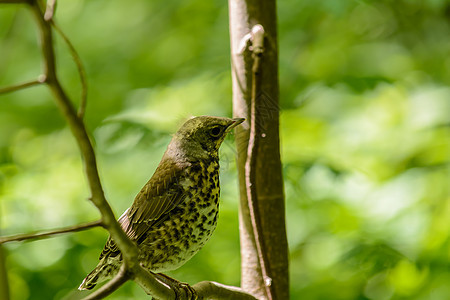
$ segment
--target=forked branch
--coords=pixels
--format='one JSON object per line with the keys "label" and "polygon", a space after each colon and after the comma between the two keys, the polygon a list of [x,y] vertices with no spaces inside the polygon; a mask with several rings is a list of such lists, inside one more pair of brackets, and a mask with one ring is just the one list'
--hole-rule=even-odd
{"label": "forked branch", "polygon": [[53,34],[50,21],[45,20],[43,11],[39,4],[39,1],[32,1],[31,8],[38,25],[40,36],[42,53],[44,61],[44,73],[46,77],[46,83],[52,92],[59,108],[66,120],[76,140],[81,152],[91,194],[91,200],[101,212],[102,222],[105,227],[109,232],[121,250],[127,250],[124,256],[126,260],[137,257],[137,248],[128,238],[122,230],[116,219],[112,210],[105,198],[103,190],[98,173],[95,153],[83,122],[78,116],[69,97],[63,88],[57,76],[55,53],[53,46]]}
{"label": "forked branch", "polygon": [[39,239],[51,237],[55,235],[66,233],[81,231],[95,227],[102,226],[102,222],[100,220],[82,224],[76,225],[57,229],[53,230],[39,232],[24,234],[20,234],[9,236],[0,237],[0,244],[16,241],[23,241],[33,239]]}
{"label": "forked branch", "polygon": [[33,80],[19,84],[14,85],[1,88],[0,89],[0,94],[5,94],[17,91],[23,89],[27,88],[41,84],[45,82],[45,78],[44,76],[40,76],[38,79],[34,80]]}

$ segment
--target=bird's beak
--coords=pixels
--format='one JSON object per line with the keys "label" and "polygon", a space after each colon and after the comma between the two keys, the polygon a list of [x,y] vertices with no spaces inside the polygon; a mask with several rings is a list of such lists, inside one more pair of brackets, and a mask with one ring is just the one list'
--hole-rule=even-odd
{"label": "bird's beak", "polygon": [[232,121],[226,130],[226,132],[230,132],[232,129],[245,121],[245,118],[233,118]]}

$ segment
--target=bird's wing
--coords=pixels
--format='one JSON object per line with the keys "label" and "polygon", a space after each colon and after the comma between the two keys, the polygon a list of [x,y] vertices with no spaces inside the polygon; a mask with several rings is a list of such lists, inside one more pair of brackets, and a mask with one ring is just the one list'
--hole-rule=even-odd
{"label": "bird's wing", "polygon": [[[143,187],[136,197],[132,206],[119,218],[119,222],[128,237],[139,244],[141,237],[145,237],[145,233],[157,222],[163,221],[170,211],[180,204],[186,197],[182,183],[185,177],[187,165],[178,163],[169,158],[162,160],[151,179]],[[114,256],[120,253],[116,244],[109,238],[100,256],[100,260],[106,255]]]}

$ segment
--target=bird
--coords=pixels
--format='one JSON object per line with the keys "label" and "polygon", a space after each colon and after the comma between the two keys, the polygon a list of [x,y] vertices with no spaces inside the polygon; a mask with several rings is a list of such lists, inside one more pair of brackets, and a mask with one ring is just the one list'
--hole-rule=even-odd
{"label": "bird", "polygon": [[[188,119],[173,136],[162,158],[153,175],[136,196],[133,203],[121,216],[118,221],[126,234],[137,246],[139,250],[138,259],[142,267],[154,273],[160,273],[177,269],[195,255],[210,238],[217,225],[220,189],[219,182],[219,148],[229,132],[238,125],[246,120],[242,118],[231,118],[208,116],[199,116]],[[113,239],[109,237],[100,255],[98,265],[88,274],[79,287],[80,290],[91,290],[99,283],[112,278],[118,273],[122,263],[122,254]]]}

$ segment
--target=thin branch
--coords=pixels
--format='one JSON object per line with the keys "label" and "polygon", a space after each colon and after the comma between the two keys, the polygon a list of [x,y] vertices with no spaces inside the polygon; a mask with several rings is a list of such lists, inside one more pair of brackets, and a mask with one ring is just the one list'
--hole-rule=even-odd
{"label": "thin branch", "polygon": [[[238,287],[233,286],[229,286],[215,282],[209,281],[203,281],[191,286],[185,283],[180,284],[177,280],[171,278],[166,275],[162,274],[147,272],[146,270],[142,269],[145,274],[134,277],[134,281],[140,285],[147,294],[152,295],[154,299],[188,299],[187,289],[194,289],[199,299],[217,299],[256,300],[256,298]],[[175,290],[179,291],[177,296]]]}
{"label": "thin branch", "polygon": [[156,274],[148,271],[142,268],[140,268],[133,276],[133,280],[149,295],[150,295],[155,299],[177,299],[176,294],[174,288],[169,284],[159,279],[161,274]]}
{"label": "thin branch", "polygon": [[102,226],[101,220],[91,222],[72,226],[70,226],[53,230],[24,234],[19,234],[10,236],[0,237],[0,245],[4,243],[15,241],[21,241],[33,239],[39,239],[51,237],[51,236],[60,234],[80,231],[89,229],[95,227]]}
{"label": "thin branch", "polygon": [[[155,299],[175,299],[175,292],[169,285],[157,279],[157,274],[151,273],[142,268],[130,268],[124,263],[121,267],[117,275],[100,288],[82,300],[88,300],[101,299],[109,295],[129,280],[134,280],[144,291]],[[135,269],[138,273],[132,273]]]}
{"label": "thin branch", "polygon": [[258,24],[253,27],[251,32],[252,38],[252,46],[251,46],[253,62],[252,73],[251,108],[251,123],[247,159],[245,166],[247,195],[251,220],[259,262],[261,269],[262,275],[267,296],[269,300],[276,299],[272,285],[272,279],[270,263],[268,259],[262,228],[256,186],[256,181],[257,161],[259,140],[261,136],[260,130],[260,126],[258,126],[259,116],[256,103],[258,94],[261,88],[260,86],[261,70],[260,66],[264,48],[264,30],[262,26]]}
{"label": "thin branch", "polygon": [[192,286],[196,291],[199,297],[199,300],[203,299],[220,300],[256,300],[255,297],[245,292],[240,288],[232,286],[229,286],[215,282],[211,281],[202,281]]}
{"label": "thin branch", "polygon": [[30,81],[15,85],[0,88],[0,94],[5,94],[17,91],[23,89],[31,87],[37,85],[39,85],[45,82],[45,76],[42,75],[38,77],[38,79]]}
{"label": "thin branch", "polygon": [[84,66],[80,57],[74,46],[59,26],[52,19],[52,25],[58,33],[61,36],[68,47],[73,59],[75,63],[79,74],[81,85],[81,96],[80,105],[78,111],[78,117],[82,119],[84,118],[87,102],[87,92],[88,86],[86,72]]}
{"label": "thin branch", "polygon": [[[141,274],[131,274],[123,264],[118,274],[111,280],[96,291],[82,299],[87,300],[101,299],[109,295],[116,290],[127,281],[133,279],[145,292],[153,297],[153,299],[178,299],[173,287],[172,288],[171,283],[164,279],[163,274],[150,273],[144,269],[140,269],[145,273]],[[191,286],[196,292],[199,300],[205,299],[218,300],[255,300],[258,299],[239,288],[234,286],[229,286],[215,282],[209,281],[204,281]],[[177,295],[182,299],[188,299],[185,293],[181,295]],[[184,290],[179,292],[185,292]]]}
{"label": "thin branch", "polygon": [[77,114],[68,96],[62,87],[57,76],[56,70],[55,55],[53,45],[53,37],[51,27],[51,23],[45,20],[43,13],[38,1],[34,0],[31,7],[38,24],[44,61],[44,72],[47,78],[46,82],[53,93],[55,100],[63,115],[66,119],[79,147],[84,160],[84,164],[89,186],[92,195],[91,200],[101,213],[103,225],[109,232],[121,251],[124,259],[131,264],[136,261],[138,250],[136,246],[125,234],[117,221],[111,208],[106,200],[97,169],[97,164],[95,154],[84,124]]}
{"label": "thin branch", "polygon": [[111,208],[106,200],[100,180],[97,167],[96,156],[82,119],[78,117],[71,101],[59,82],[56,71],[55,55],[53,45],[52,27],[50,21],[46,21],[42,11],[37,0],[34,0],[32,8],[37,21],[41,38],[42,50],[44,61],[44,68],[47,78],[46,82],[53,93],[57,104],[66,120],[77,142],[84,160],[84,164],[92,196],[91,200],[101,213],[103,225],[108,231],[121,252],[123,259],[123,273],[114,279],[110,286],[108,283],[104,289],[111,292],[127,281],[129,276],[137,282],[142,282],[151,286],[155,291],[159,291],[163,285],[152,277],[148,276],[148,272],[142,268],[138,262],[138,248],[128,237],[124,232],[117,221]]}
{"label": "thin branch", "polygon": [[84,298],[83,299],[83,300],[87,300],[102,299],[109,295],[115,291],[126,282],[131,279],[126,269],[127,269],[125,264],[122,264],[122,265],[117,275],[100,288],[94,292]]}

